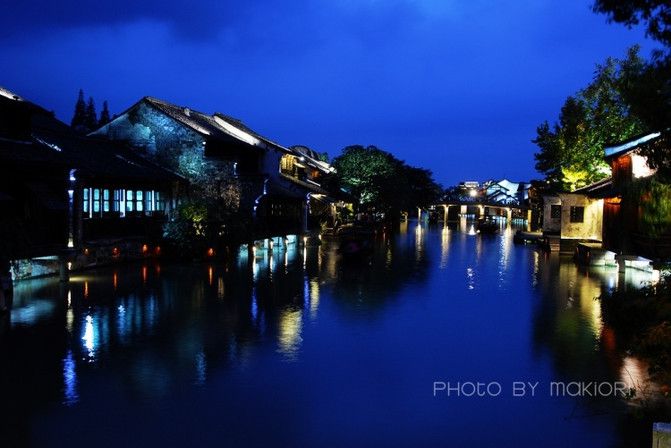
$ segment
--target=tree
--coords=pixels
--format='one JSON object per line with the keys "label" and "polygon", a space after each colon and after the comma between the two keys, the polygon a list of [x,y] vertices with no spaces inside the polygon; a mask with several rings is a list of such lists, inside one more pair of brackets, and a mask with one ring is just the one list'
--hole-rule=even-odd
{"label": "tree", "polygon": [[98,120],[97,119],[97,114],[95,108],[95,104],[93,98],[90,96],[86,107],[85,126],[88,132],[95,130],[97,127]]}
{"label": "tree", "polygon": [[625,59],[608,58],[603,65],[597,65],[594,77],[590,84],[575,95],[568,97],[561,109],[558,122],[551,126],[546,120],[537,129],[537,136],[533,141],[541,150],[535,154],[537,170],[545,175],[547,180],[556,187],[572,190],[604,178],[608,175],[609,170],[603,159],[603,148],[609,144],[619,142],[648,130],[647,126],[637,115],[633,113],[624,93],[627,89],[627,82],[644,71],[646,63],[638,55],[638,46],[630,48]]}
{"label": "tree", "polygon": [[621,23],[629,27],[644,23],[646,27],[646,34],[656,40],[668,47],[671,47],[671,6],[667,0],[596,0],[593,6],[595,12],[607,15],[610,21]]}
{"label": "tree", "polygon": [[392,155],[373,146],[364,147],[360,145],[355,145],[344,148],[341,155],[334,160],[334,165],[342,186],[358,199],[359,203],[364,207],[371,206],[380,200],[382,195],[381,186],[389,179],[393,177],[395,172],[394,159]]}
{"label": "tree", "polygon": [[98,126],[96,127],[101,127],[110,122],[111,121],[108,106],[108,102],[104,100],[103,104],[103,108],[100,115],[100,119],[98,121]]}
{"label": "tree", "polygon": [[[631,108],[632,113],[638,116],[650,130],[665,131],[671,127],[671,4],[666,0],[596,0],[593,7],[595,12],[607,15],[610,21],[621,23],[629,27],[644,23],[646,34],[666,46],[666,51],[656,51],[653,60],[645,65],[639,73],[628,74],[624,77],[623,96]],[[671,174],[671,138],[666,131],[663,136],[653,145],[646,145],[641,151],[651,165],[663,171],[663,175],[667,177]]]}
{"label": "tree", "polygon": [[374,146],[364,147],[360,145],[355,145],[344,148],[341,155],[334,160],[338,181],[343,188],[358,199],[361,206],[366,210],[385,213],[392,218],[398,217],[398,212],[411,210],[418,206],[423,207],[438,201],[442,193],[442,187],[433,180],[431,171],[425,169],[409,166],[389,153]]}
{"label": "tree", "polygon": [[78,98],[76,102],[73,117],[71,121],[71,127],[78,130],[85,126],[86,120],[86,104],[84,98],[84,92],[80,88]]}

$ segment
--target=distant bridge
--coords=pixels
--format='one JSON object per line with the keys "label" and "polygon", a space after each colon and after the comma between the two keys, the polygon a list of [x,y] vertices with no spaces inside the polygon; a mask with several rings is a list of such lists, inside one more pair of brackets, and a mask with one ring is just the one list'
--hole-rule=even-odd
{"label": "distant bridge", "polygon": [[515,218],[523,219],[527,222],[531,222],[531,211],[530,207],[526,205],[510,204],[504,204],[496,202],[456,201],[450,201],[432,205],[424,210],[418,207],[418,218],[422,218],[423,212],[428,212],[443,208],[443,222],[449,222],[449,213],[453,208],[457,208],[459,217],[473,215],[477,218],[487,216],[496,216],[505,217],[508,222]]}

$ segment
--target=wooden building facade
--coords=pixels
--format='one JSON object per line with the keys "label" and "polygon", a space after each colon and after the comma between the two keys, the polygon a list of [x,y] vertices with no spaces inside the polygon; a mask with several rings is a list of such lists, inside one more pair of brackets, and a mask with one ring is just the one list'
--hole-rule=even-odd
{"label": "wooden building facade", "polygon": [[67,125],[54,118],[52,113],[0,87],[0,257],[12,259],[30,259],[36,257],[68,257],[71,263],[89,264],[91,260],[77,258],[87,248],[102,247],[108,245],[123,246],[137,240],[138,250],[150,242],[160,239],[164,215],[174,204],[182,178],[142,158],[120,145],[89,138],[76,133]]}

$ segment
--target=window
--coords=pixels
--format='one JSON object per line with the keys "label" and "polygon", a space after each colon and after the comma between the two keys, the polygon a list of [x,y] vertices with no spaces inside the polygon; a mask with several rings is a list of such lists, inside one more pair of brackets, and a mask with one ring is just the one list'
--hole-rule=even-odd
{"label": "window", "polygon": [[108,189],[104,189],[103,192],[103,212],[106,213],[110,212],[110,190]]}
{"label": "window", "polygon": [[145,191],[144,193],[145,207],[145,211],[148,212],[152,212],[154,209],[152,202],[152,191]]}
{"label": "window", "polygon": [[580,206],[574,206],[570,207],[570,222],[575,223],[582,223],[584,220],[584,207]]}
{"label": "window", "polygon": [[164,209],[164,205],[161,193],[157,191],[154,192],[154,196],[155,210],[163,213]]}
{"label": "window", "polygon": [[83,201],[82,210],[85,215],[89,215],[90,191],[88,188],[84,188],[86,189],[83,189]]}
{"label": "window", "polygon": [[561,205],[551,205],[551,210],[550,217],[553,219],[560,219],[561,217]]}
{"label": "window", "polygon": [[137,212],[142,212],[144,208],[143,205],[143,191],[139,190],[135,192],[136,196],[136,205],[135,207]]}
{"label": "window", "polygon": [[115,212],[120,212],[121,210],[120,204],[121,200],[122,191],[120,190],[114,190],[113,195],[113,205],[112,210]]}
{"label": "window", "polygon": [[94,188],[93,191],[93,210],[92,210],[95,215],[99,214],[101,209],[101,190],[97,188]]}
{"label": "window", "polygon": [[126,212],[132,212],[134,209],[133,191],[131,190],[126,190]]}

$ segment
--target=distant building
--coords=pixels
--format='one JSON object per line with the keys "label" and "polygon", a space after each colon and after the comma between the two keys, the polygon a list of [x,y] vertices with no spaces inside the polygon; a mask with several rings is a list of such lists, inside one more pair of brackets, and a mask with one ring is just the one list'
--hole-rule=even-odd
{"label": "distant building", "polygon": [[524,205],[526,200],[528,199],[528,191],[531,185],[530,183],[520,182],[512,182],[506,179],[496,181],[494,180],[486,182],[483,186],[484,190],[484,202],[509,205]]}

